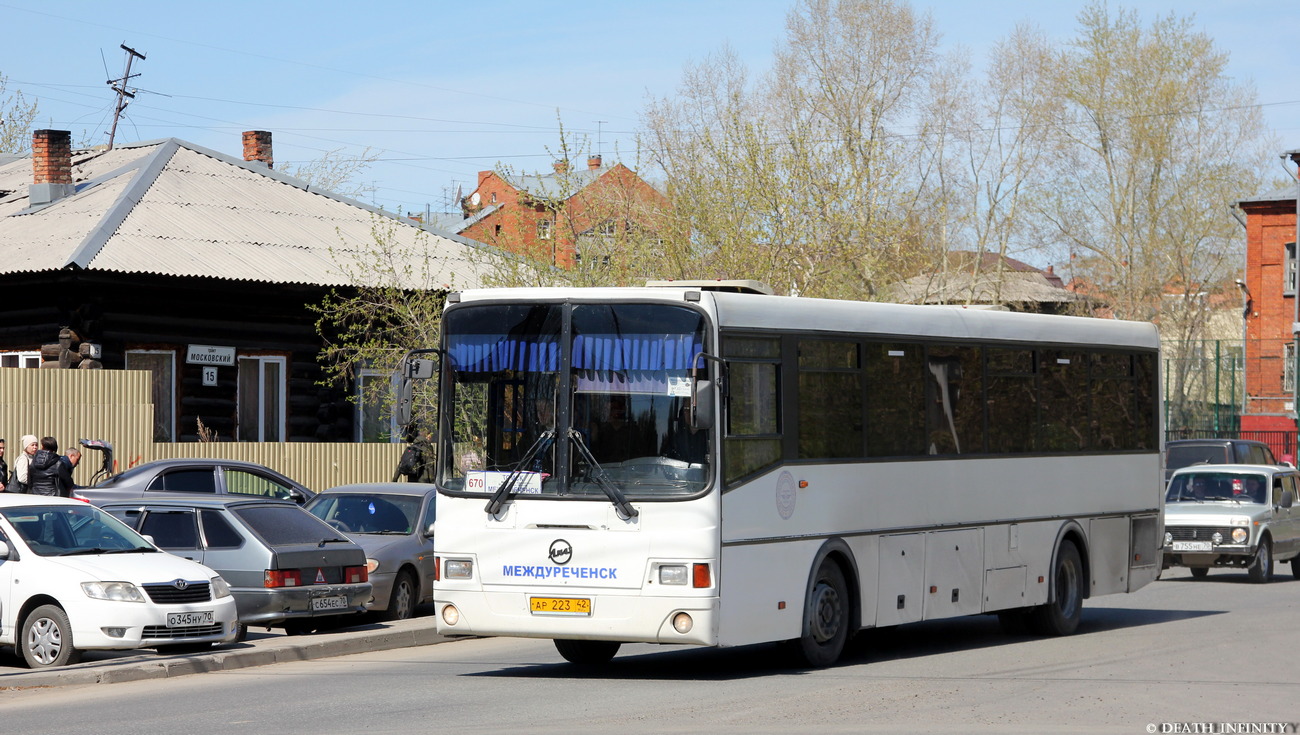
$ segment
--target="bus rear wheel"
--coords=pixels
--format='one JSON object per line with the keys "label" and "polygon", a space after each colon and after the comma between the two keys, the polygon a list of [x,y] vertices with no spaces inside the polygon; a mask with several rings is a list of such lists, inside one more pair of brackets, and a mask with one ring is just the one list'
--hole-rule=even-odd
{"label": "bus rear wheel", "polygon": [[1073,634],[1080,622],[1084,589],[1084,573],[1080,555],[1074,542],[1066,540],[1061,543],[1051,575],[1052,597],[1048,602],[1033,609],[1030,620],[1033,631],[1041,635],[1061,636]]}
{"label": "bus rear wheel", "polygon": [[595,665],[607,663],[615,656],[621,646],[618,642],[584,640],[575,640],[555,639],[554,643],[557,650],[564,659],[572,663],[582,665]]}
{"label": "bus rear wheel", "polygon": [[828,667],[838,660],[846,644],[850,627],[850,604],[846,581],[839,565],[827,559],[819,566],[805,609],[804,634],[798,639],[796,649],[799,659],[811,667]]}

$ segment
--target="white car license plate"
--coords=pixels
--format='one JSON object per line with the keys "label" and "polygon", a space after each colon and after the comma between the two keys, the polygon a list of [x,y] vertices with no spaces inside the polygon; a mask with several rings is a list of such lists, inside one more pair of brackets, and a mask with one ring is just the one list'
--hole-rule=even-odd
{"label": "white car license plate", "polygon": [[318,611],[344,609],[349,608],[347,596],[330,596],[328,597],[319,597],[311,599],[311,607],[313,611]]}
{"label": "white car license plate", "polygon": [[1207,552],[1212,551],[1212,545],[1210,541],[1173,541],[1172,550],[1176,552]]}
{"label": "white car license plate", "polygon": [[215,621],[214,616],[214,611],[197,611],[193,612],[188,612],[168,613],[167,618],[167,628],[203,626],[209,626],[214,625]]}

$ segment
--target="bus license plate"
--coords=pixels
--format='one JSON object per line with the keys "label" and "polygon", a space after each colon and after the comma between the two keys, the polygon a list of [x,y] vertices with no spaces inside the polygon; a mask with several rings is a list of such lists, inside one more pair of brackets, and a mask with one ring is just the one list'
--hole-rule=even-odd
{"label": "bus license plate", "polygon": [[591,614],[591,600],[587,598],[566,598],[530,597],[530,609],[533,614],[572,615],[587,616]]}
{"label": "bus license plate", "polygon": [[167,628],[203,626],[210,626],[214,624],[214,611],[197,611],[193,612],[167,613]]}
{"label": "bus license plate", "polygon": [[327,597],[319,597],[311,599],[311,610],[316,611],[345,609],[349,608],[346,596],[331,596]]}
{"label": "bus license plate", "polygon": [[1178,552],[1208,552],[1212,550],[1212,545],[1210,541],[1173,541],[1173,551]]}

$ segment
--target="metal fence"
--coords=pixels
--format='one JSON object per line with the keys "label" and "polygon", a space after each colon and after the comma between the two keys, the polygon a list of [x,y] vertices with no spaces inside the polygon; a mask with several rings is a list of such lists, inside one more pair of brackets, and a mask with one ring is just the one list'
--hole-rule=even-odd
{"label": "metal fence", "polygon": [[[63,450],[75,446],[78,439],[101,439],[113,444],[118,472],[141,462],[174,457],[236,459],[269,466],[315,490],[342,484],[390,480],[405,445],[385,443],[253,443],[224,441],[208,443],[157,443],[153,441],[153,415],[148,372],[111,370],[60,370],[0,368],[0,436],[7,440],[6,458],[11,467],[19,450],[20,435],[54,436]],[[87,484],[100,463],[101,455],[89,450],[74,473],[75,482]]]}

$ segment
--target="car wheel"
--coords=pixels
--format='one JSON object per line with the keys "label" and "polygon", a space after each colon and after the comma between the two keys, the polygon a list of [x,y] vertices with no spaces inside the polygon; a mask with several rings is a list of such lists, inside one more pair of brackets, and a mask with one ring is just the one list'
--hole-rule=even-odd
{"label": "car wheel", "polygon": [[1209,571],[1209,567],[1191,567],[1189,571],[1190,571],[1192,577],[1198,579],[1202,579],[1208,576]]}
{"label": "car wheel", "polygon": [[828,558],[819,567],[805,609],[805,634],[794,642],[794,651],[799,661],[811,667],[824,667],[835,663],[842,653],[850,631],[850,599],[845,579],[839,565]]}
{"label": "car wheel", "polygon": [[574,664],[587,665],[595,665],[607,663],[614,657],[621,646],[618,642],[582,640],[571,640],[555,639],[554,643],[557,650],[564,659]]}
{"label": "car wheel", "polygon": [[1254,583],[1266,583],[1271,579],[1273,572],[1273,562],[1271,550],[1271,540],[1266,536],[1261,539],[1251,563],[1247,569],[1249,580]]}
{"label": "car wheel", "polygon": [[403,620],[413,617],[419,592],[414,576],[408,571],[402,571],[396,577],[387,608],[379,615],[380,619],[386,621]]}
{"label": "car wheel", "polygon": [[239,622],[236,627],[236,635],[233,642],[243,642],[246,640],[248,632],[248,625]]}
{"label": "car wheel", "polygon": [[43,605],[33,610],[26,618],[20,632],[20,647],[22,656],[29,668],[36,669],[67,665],[75,663],[80,660],[80,651],[75,649],[68,618],[64,610],[56,605]]}
{"label": "car wheel", "polygon": [[1061,543],[1051,577],[1053,600],[1034,609],[1031,615],[1031,626],[1035,632],[1041,635],[1059,636],[1072,634],[1077,628],[1081,617],[1084,578],[1081,558],[1074,543],[1068,540]]}

